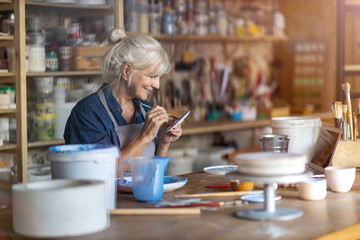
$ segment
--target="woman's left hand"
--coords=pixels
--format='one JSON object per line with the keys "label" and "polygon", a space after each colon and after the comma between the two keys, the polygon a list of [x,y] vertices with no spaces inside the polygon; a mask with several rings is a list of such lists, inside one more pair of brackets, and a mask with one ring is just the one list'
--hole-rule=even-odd
{"label": "woman's left hand", "polygon": [[176,141],[182,134],[181,122],[180,124],[179,124],[170,131],[168,132],[166,132],[166,130],[169,126],[173,125],[176,120],[169,120],[169,122],[163,124],[160,129],[159,138],[159,143],[165,144],[169,144],[172,142]]}

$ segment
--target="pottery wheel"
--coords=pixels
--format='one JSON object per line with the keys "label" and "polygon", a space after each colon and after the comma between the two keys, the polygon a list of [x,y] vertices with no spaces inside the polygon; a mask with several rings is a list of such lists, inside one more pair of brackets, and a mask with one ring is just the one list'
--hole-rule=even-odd
{"label": "pottery wheel", "polygon": [[308,172],[299,174],[292,175],[270,176],[259,176],[242,174],[242,173],[233,172],[226,174],[225,178],[228,180],[236,180],[238,179],[246,181],[252,181],[264,184],[264,208],[260,209],[251,209],[238,211],[236,214],[237,217],[255,220],[288,220],[300,217],[304,214],[301,210],[286,208],[275,208],[275,191],[273,183],[291,183],[300,182],[305,180],[312,174]]}

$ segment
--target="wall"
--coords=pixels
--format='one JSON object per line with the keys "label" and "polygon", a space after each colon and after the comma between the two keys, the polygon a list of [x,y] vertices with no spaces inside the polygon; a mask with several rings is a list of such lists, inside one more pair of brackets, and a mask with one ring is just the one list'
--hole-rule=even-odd
{"label": "wall", "polygon": [[286,20],[286,33],[288,37],[288,41],[279,45],[279,53],[282,63],[282,67],[279,94],[282,98],[292,101],[293,91],[289,91],[289,89],[293,89],[293,81],[292,83],[294,64],[294,44],[298,41],[322,41],[327,42],[328,56],[326,84],[324,89],[326,92],[326,97],[324,107],[325,112],[330,110],[330,104],[335,100],[336,68],[335,69],[336,61],[336,0],[279,0],[280,10],[284,15]]}

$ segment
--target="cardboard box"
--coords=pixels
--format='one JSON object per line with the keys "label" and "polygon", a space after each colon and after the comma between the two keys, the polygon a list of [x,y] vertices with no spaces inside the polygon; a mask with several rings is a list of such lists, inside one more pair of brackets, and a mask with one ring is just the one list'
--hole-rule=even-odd
{"label": "cardboard box", "polygon": [[336,149],[334,155],[332,162],[332,166],[347,166],[360,167],[360,141],[339,141]]}

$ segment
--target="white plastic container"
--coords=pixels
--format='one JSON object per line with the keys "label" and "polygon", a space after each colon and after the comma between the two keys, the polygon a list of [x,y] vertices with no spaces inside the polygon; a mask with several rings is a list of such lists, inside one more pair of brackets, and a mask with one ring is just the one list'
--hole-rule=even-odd
{"label": "white plastic container", "polygon": [[56,118],[55,117],[54,137],[56,139],[63,139],[63,136],[67,120],[73,108],[76,104],[78,102],[67,102],[65,103],[55,103],[54,107]]}
{"label": "white plastic container", "polygon": [[32,183],[20,183],[12,186],[12,195],[13,223],[14,231],[18,234],[30,237],[63,237],[76,236],[98,232],[107,229],[110,225],[110,220],[106,209],[104,183],[100,181],[72,180],[52,180]]}
{"label": "white plastic container", "polygon": [[101,180],[105,182],[106,203],[107,209],[112,209],[116,208],[116,184],[115,180],[116,176],[116,164],[119,153],[117,147],[111,145],[91,144],[74,144],[72,145],[63,145],[50,147],[46,157],[47,160],[51,162],[51,174],[53,179],[90,179]]}
{"label": "white plastic container", "polygon": [[306,154],[308,161],[310,157],[313,147],[318,136],[321,125],[321,121],[320,118],[306,117],[280,117],[276,118],[271,118],[271,126],[273,134],[280,135],[288,135],[289,139],[288,153],[293,153]]}
{"label": "white plastic container", "polygon": [[46,67],[45,62],[45,47],[33,46],[31,46],[29,52],[29,71],[32,72],[45,72]]}

